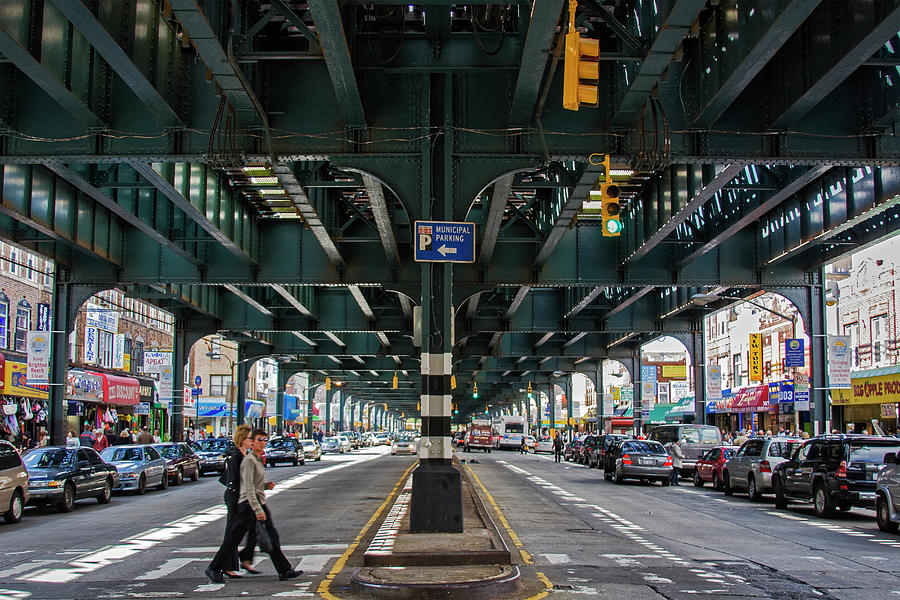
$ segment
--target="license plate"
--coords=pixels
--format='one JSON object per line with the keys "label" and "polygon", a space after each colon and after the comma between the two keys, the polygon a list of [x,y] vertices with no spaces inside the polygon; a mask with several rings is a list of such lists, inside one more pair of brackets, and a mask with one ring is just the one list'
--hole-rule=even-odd
{"label": "license plate", "polygon": [[650,465],[654,464],[655,461],[651,459],[639,459],[639,464],[644,465]]}

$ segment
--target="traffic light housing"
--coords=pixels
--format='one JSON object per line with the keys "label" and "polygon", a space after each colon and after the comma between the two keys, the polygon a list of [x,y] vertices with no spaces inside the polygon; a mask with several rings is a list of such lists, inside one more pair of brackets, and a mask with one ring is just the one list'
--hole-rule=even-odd
{"label": "traffic light housing", "polygon": [[599,40],[584,38],[570,26],[570,31],[566,34],[565,45],[563,96],[563,108],[577,111],[581,105],[597,107],[599,103]]}
{"label": "traffic light housing", "polygon": [[601,205],[602,235],[605,237],[616,237],[620,235],[623,228],[620,218],[621,209],[619,199],[620,189],[617,184],[610,182],[600,184]]}
{"label": "traffic light housing", "polygon": [[473,389],[473,395],[472,393],[473,398],[478,398],[478,392],[477,383],[475,383]]}

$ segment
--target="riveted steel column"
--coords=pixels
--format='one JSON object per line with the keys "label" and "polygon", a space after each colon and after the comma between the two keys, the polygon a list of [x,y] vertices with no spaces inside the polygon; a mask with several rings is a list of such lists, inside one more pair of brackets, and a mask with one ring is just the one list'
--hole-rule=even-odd
{"label": "riveted steel column", "polygon": [[275,429],[278,436],[283,435],[284,417],[284,396],[286,383],[288,378],[286,370],[280,367],[278,369],[276,396],[276,420]]}
{"label": "riveted steel column", "polygon": [[553,432],[556,426],[555,387],[552,383],[549,385],[548,398],[549,417],[548,434],[555,438]]}
{"label": "riveted steel column", "polygon": [[344,394],[342,393],[340,394],[339,405],[338,428],[338,432],[345,430],[344,426],[345,406],[346,399]]}
{"label": "riveted steel column", "polygon": [[826,393],[829,385],[826,364],[826,338],[827,330],[825,310],[825,282],[824,267],[810,273],[809,277],[814,283],[807,288],[808,300],[808,311],[804,311],[804,325],[807,329],[810,343],[811,378],[810,376],[811,419],[814,424],[814,435],[829,433],[831,429],[831,416],[830,393]]}
{"label": "riveted steel column", "polygon": [[[237,364],[237,373],[238,377],[237,386],[237,413],[236,417],[237,425],[242,425],[245,421],[247,386],[249,375],[250,361]],[[238,354],[240,357],[240,349]]]}
{"label": "riveted steel column", "polygon": [[315,386],[309,384],[306,390],[307,400],[307,438],[314,438],[314,408]]}
{"label": "riveted steel column", "polygon": [[562,386],[566,399],[566,406],[567,420],[566,425],[567,437],[568,441],[572,439],[573,428],[572,423],[574,416],[573,405],[573,401],[571,397],[571,376],[567,375],[564,380]]}
{"label": "riveted steel column", "polygon": [[630,359],[633,385],[633,424],[635,435],[639,435],[642,431],[643,420],[642,409],[643,405],[642,392],[642,373],[641,364],[640,347],[636,347]]}

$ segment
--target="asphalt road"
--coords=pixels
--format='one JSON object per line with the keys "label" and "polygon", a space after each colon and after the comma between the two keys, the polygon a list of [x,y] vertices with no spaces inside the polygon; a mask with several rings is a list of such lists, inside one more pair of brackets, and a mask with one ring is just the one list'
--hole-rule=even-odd
{"label": "asphalt road", "polygon": [[487,488],[535,562],[534,570],[544,573],[555,586],[550,598],[626,598],[630,599],[745,598],[873,600],[900,598],[900,535],[883,534],[876,528],[873,511],[858,509],[830,520],[816,518],[811,506],[793,505],[786,511],[775,510],[770,495],[761,503],[750,502],[745,495],[728,498],[708,487],[696,488],[688,481],[675,488],[633,482],[617,485],[603,480],[602,471],[570,463],[555,464],[551,456],[494,452],[490,454],[460,454],[460,458],[478,461],[470,466]]}
{"label": "asphalt road", "polygon": [[80,500],[69,515],[30,507],[18,525],[0,525],[0,600],[26,598],[81,599],[202,597],[206,598],[315,597],[315,589],[335,559],[343,553],[415,458],[386,456],[388,447],[365,448],[348,455],[327,455],[319,462],[308,461],[305,466],[269,468],[268,477],[279,484],[268,500],[286,555],[305,575],[288,582],[279,581],[266,554],[256,553],[256,566],[265,573],[217,585],[209,583],[202,573],[222,539],[224,528],[223,488],[212,475],[163,491],[150,491],[144,496],[116,495],[109,506],[98,505],[95,500]]}

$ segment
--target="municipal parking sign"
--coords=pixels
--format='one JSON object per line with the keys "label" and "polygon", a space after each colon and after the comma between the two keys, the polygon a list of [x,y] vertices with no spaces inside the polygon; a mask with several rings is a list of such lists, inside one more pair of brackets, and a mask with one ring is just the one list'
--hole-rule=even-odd
{"label": "municipal parking sign", "polygon": [[415,221],[414,260],[418,262],[447,262],[472,263],[475,259],[475,224],[464,222],[437,222]]}

